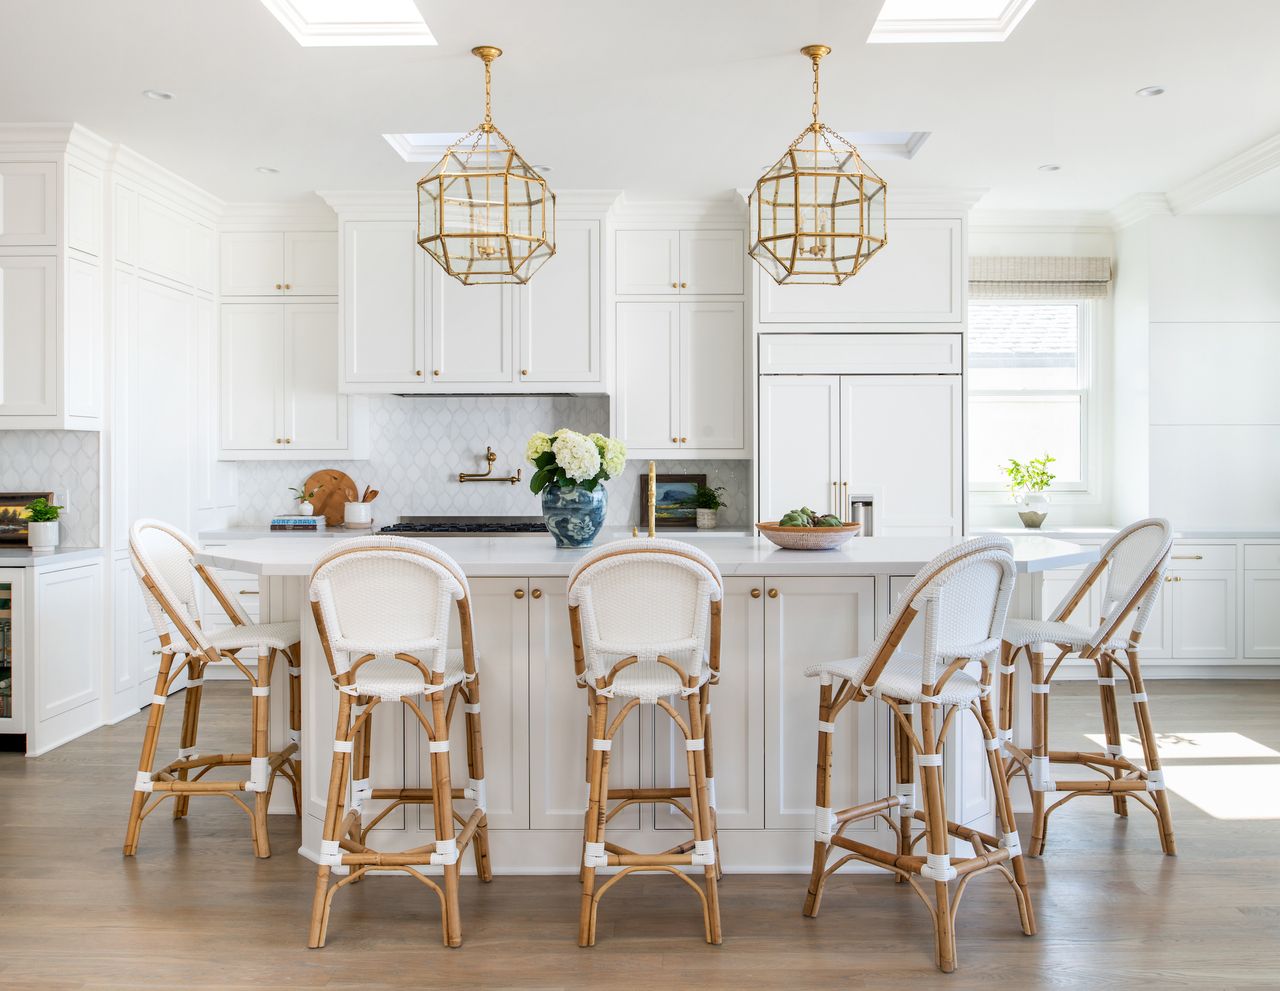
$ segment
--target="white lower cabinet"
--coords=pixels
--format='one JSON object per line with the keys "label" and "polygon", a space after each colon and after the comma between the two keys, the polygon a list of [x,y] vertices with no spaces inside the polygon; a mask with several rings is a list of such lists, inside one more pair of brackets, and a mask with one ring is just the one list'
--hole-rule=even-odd
{"label": "white lower cabinet", "polygon": [[1244,656],[1250,658],[1280,658],[1280,570],[1246,570],[1244,577]]}
{"label": "white lower cabinet", "polygon": [[1234,571],[1179,571],[1171,573],[1173,581],[1166,585],[1166,592],[1172,593],[1167,610],[1170,614],[1170,656],[1177,660],[1228,660],[1236,658],[1236,575]]}

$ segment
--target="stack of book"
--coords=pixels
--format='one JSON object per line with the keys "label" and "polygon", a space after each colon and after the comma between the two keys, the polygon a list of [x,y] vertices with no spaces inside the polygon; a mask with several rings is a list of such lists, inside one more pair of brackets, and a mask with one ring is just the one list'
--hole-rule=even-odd
{"label": "stack of book", "polygon": [[285,515],[272,518],[270,526],[271,531],[298,532],[314,532],[325,528],[326,522],[325,517],[318,516]]}

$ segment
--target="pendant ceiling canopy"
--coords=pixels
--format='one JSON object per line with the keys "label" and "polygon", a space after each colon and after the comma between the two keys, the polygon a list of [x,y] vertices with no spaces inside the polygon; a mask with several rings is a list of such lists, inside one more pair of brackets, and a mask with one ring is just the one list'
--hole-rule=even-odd
{"label": "pendant ceiling canopy", "polygon": [[855,275],[887,242],[886,213],[887,185],[863,160],[852,143],[819,121],[819,62],[831,49],[822,45],[809,45],[800,51],[812,61],[812,121],[777,162],[759,178],[750,196],[751,240],[750,254],[778,284],[842,284]]}
{"label": "pendant ceiling canopy", "polygon": [[525,283],[555,252],[555,197],[540,174],[523,159],[503,133],[492,122],[490,103],[491,63],[503,53],[494,46],[478,46],[471,52],[483,61],[485,76],[485,114],[482,122],[448,148],[439,162],[418,183],[418,243],[446,272],[466,284]]}

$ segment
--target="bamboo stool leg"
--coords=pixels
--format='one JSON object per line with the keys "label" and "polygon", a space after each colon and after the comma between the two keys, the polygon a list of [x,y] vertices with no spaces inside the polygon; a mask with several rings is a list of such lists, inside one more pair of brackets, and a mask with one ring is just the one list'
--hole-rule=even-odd
{"label": "bamboo stool leg", "polygon": [[[706,841],[710,840],[714,851],[715,828],[709,801],[706,770],[706,743],[705,728],[702,724],[702,706],[701,693],[689,695],[689,722],[691,738],[703,740],[702,749],[692,750],[686,749],[688,773],[693,819],[693,835],[696,850]],[[707,942],[716,946],[722,942],[722,935],[718,896],[718,863],[704,865],[704,873],[706,898],[704,909]]]}
{"label": "bamboo stool leg", "polygon": [[1126,651],[1133,701],[1148,779],[1157,779],[1162,787],[1152,791],[1158,814],[1162,850],[1166,855],[1173,856],[1177,853],[1167,792],[1163,786],[1163,773],[1158,753],[1156,737],[1152,724],[1145,686],[1141,673],[1138,651]]}
{"label": "bamboo stool leg", "polygon": [[[592,687],[588,683],[586,690],[588,697],[586,728],[584,736],[585,748],[584,771],[584,778],[589,792],[594,773],[592,740],[594,729],[594,713],[596,696]],[[588,831],[588,823],[592,815],[590,807],[584,812],[582,854],[579,861],[579,883],[584,883],[586,875],[585,856]]]}
{"label": "bamboo stool leg", "polygon": [[990,772],[995,790],[995,812],[1006,840],[1006,846],[1015,845],[1016,853],[1009,861],[1017,889],[1017,902],[1023,934],[1030,936],[1036,933],[1035,916],[1026,877],[1024,858],[1018,840],[1018,832],[1000,751],[1000,740],[992,728],[993,715],[989,697],[984,695],[980,700],[980,708],[975,712],[984,736]]}
{"label": "bamboo stool leg", "polygon": [[[921,779],[925,812],[926,841],[929,855],[947,855],[949,851],[949,834],[940,764],[940,760],[936,763],[921,764]],[[956,950],[948,881],[934,879],[936,947],[936,962],[939,969],[948,974],[956,969]],[[937,706],[928,702],[920,704],[923,758],[930,760],[940,756],[934,723]]]}
{"label": "bamboo stool leg", "polygon": [[[449,728],[443,690],[432,693],[431,704],[434,735],[444,749],[432,748],[431,758],[433,802],[436,818],[435,832],[438,850],[442,840],[446,842],[455,840],[448,732]],[[459,863],[455,852],[452,862],[443,865],[444,882],[445,946],[458,947],[462,942],[459,896]]]}
{"label": "bamboo stool leg", "polygon": [[489,852],[487,810],[483,809],[485,799],[483,793],[485,775],[480,708],[480,679],[477,673],[463,697],[468,704],[465,712],[468,770],[471,787],[478,790],[476,797],[477,804],[485,813],[479,823],[472,840],[476,871],[481,881],[487,883],[492,881],[492,872]]}
{"label": "bamboo stool leg", "polygon": [[[1039,764],[1042,769],[1041,774],[1047,775],[1050,769],[1048,742],[1049,722],[1049,698],[1045,676],[1044,654],[1037,644],[1027,650],[1030,659],[1032,692],[1032,764]],[[1032,811],[1032,839],[1028,852],[1029,856],[1040,856],[1044,850],[1046,826],[1045,804],[1046,796],[1045,781],[1036,774],[1034,768],[1027,773],[1031,783]]]}
{"label": "bamboo stool leg", "polygon": [[707,683],[702,686],[698,695],[702,714],[705,757],[705,772],[707,780],[708,802],[710,811],[709,828],[715,851],[715,864],[717,880],[723,880],[723,872],[718,840],[717,812],[715,804],[713,746],[711,719],[711,710],[709,694],[711,685]]}
{"label": "bamboo stool leg", "polygon": [[301,642],[291,644],[286,653],[289,679],[289,725],[288,740],[298,747],[290,761],[293,773],[292,788],[296,815],[301,820],[302,788],[301,732],[302,697],[301,692]]}
{"label": "bamboo stool leg", "polygon": [[269,773],[267,769],[269,758],[269,713],[271,672],[275,653],[274,649],[270,649],[259,655],[256,678],[251,681],[252,701],[252,732],[251,765],[249,783],[254,794],[252,825],[255,856],[262,859],[269,858],[271,853],[267,822],[267,813],[270,800]]}
{"label": "bamboo stool leg", "polygon": [[[811,874],[803,911],[804,916],[812,918],[817,916],[825,883],[826,862],[830,851],[830,844],[817,836],[815,811],[815,836]],[[817,760],[815,809],[830,809],[830,787],[833,734],[820,730],[817,735]],[[818,718],[820,723],[829,724],[834,691],[830,678],[824,677],[820,689]]]}
{"label": "bamboo stool leg", "polygon": [[[146,774],[149,778],[154,766],[154,762],[165,705],[162,701],[164,697],[175,652],[165,649],[162,653],[156,679],[154,697],[148,713],[148,720],[138,766],[138,775]],[[151,792],[139,790],[135,783],[123,849],[124,856],[134,856],[137,850],[143,811]]]}
{"label": "bamboo stool leg", "polygon": [[[203,689],[203,677],[206,664],[197,662],[195,657],[189,657],[188,676],[188,685],[185,691],[183,722],[180,738],[179,758],[187,758],[195,756],[194,750],[197,738],[199,715]],[[172,816],[175,820],[185,817],[189,812],[190,794],[178,794],[174,799],[174,806]],[[183,768],[176,772],[178,780],[188,781],[189,769]]]}
{"label": "bamboo stool leg", "polygon": [[[1099,690],[1106,743],[1106,752],[1109,757],[1117,758],[1122,756],[1123,752],[1119,719],[1114,684],[1115,671],[1112,652],[1104,650],[1098,658]],[[1113,793],[1113,811],[1118,816],[1127,817],[1127,802],[1123,793]],[[1107,772],[1114,779],[1121,777],[1123,773],[1118,769],[1112,769]]]}
{"label": "bamboo stool leg", "polygon": [[[324,947],[331,901],[327,897],[332,864],[325,858],[340,855],[338,844],[341,824],[343,819],[347,781],[347,769],[348,751],[335,747],[333,751],[323,833],[322,860],[318,867],[309,929],[308,944],[310,948]],[[350,741],[352,737],[350,730],[352,696],[340,691],[335,741]]]}
{"label": "bamboo stool leg", "polygon": [[[589,798],[585,830],[584,850],[590,848],[587,844],[603,843],[607,810],[608,780],[610,750],[596,750],[593,744],[590,754]],[[582,897],[579,926],[579,946],[586,947],[594,945],[596,932],[596,913],[594,894],[596,867],[588,864],[585,854],[582,873]],[[594,709],[591,721],[591,740],[606,738],[608,719],[608,699],[593,693]]]}
{"label": "bamboo stool leg", "polygon": [[[898,850],[899,856],[909,856],[912,851],[912,835],[914,819],[914,755],[911,744],[911,725],[914,706],[900,704],[903,720],[894,717],[895,761],[897,780],[897,790],[900,800]],[[906,883],[907,879],[902,874],[894,874],[896,884]]]}

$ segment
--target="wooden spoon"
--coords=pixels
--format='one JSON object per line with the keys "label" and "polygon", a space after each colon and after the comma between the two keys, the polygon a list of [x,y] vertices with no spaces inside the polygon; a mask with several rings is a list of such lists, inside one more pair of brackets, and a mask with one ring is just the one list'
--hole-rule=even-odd
{"label": "wooden spoon", "polygon": [[367,488],[365,493],[361,501],[364,502],[371,502],[375,500],[379,494],[379,490]]}

